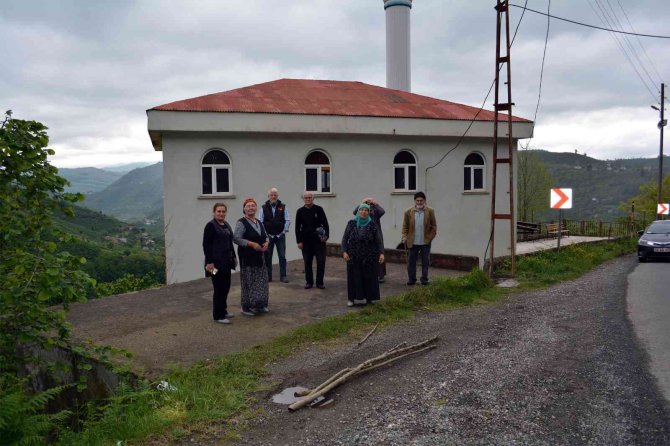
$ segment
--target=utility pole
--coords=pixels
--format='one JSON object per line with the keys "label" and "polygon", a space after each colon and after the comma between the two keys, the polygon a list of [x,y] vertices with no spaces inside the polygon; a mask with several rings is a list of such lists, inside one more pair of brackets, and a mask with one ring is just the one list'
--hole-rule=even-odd
{"label": "utility pole", "polygon": [[[657,194],[657,203],[662,203],[663,168],[663,154],[664,150],[663,147],[664,131],[664,127],[667,123],[664,117],[665,88],[665,83],[661,83],[661,94],[660,109],[655,106],[651,107],[660,111],[660,120],[658,124],[658,127],[660,131],[659,165],[658,181]],[[661,219],[663,218],[661,215]]]}

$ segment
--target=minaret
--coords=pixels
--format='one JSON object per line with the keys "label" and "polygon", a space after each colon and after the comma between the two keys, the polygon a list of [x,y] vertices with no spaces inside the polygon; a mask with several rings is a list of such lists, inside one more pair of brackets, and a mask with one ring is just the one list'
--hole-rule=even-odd
{"label": "minaret", "polygon": [[412,5],[412,0],[383,0],[386,17],[386,87],[411,92],[411,67],[410,38],[410,12]]}

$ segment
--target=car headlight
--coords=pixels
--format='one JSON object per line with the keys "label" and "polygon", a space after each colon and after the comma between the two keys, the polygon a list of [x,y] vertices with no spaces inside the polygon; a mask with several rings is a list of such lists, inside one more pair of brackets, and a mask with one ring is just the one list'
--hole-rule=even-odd
{"label": "car headlight", "polygon": [[639,240],[639,243],[640,245],[653,246],[655,245],[655,242],[651,241],[643,240]]}

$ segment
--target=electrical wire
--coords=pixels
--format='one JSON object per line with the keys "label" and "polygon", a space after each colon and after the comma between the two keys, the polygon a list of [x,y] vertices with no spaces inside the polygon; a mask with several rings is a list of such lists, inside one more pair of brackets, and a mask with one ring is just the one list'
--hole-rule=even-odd
{"label": "electrical wire", "polygon": [[[624,55],[626,59],[642,82],[645,87],[655,101],[656,96],[642,76],[623,45],[618,39],[619,36],[615,36],[617,35],[613,33],[611,35],[612,38],[619,47],[619,48]],[[600,13],[595,9],[591,3],[588,4],[592,9],[598,18],[606,25],[611,26],[606,12],[598,0],[594,0],[596,6],[600,9]]]}
{"label": "electrical wire", "polygon": [[[495,84],[495,78],[491,84],[482,104],[470,122],[467,128],[459,138],[455,145],[449,150],[434,164],[426,168],[424,176],[425,180],[425,188],[427,191],[427,176],[428,170],[432,169],[437,166],[452,152],[459,146],[482,111]],[[525,14],[525,7],[529,1],[526,0],[523,11],[520,17],[509,45],[510,49],[513,44],[520,26]],[[498,66],[498,73],[502,67]]]}
{"label": "electrical wire", "polygon": [[[549,17],[574,24],[591,28],[623,34],[639,36],[640,37],[658,38],[665,39],[670,39],[670,36],[662,35],[655,35],[630,32],[614,30],[609,28],[605,28],[583,23],[557,16],[549,15]],[[527,6],[522,6],[510,3],[509,6],[520,8],[541,15],[548,15],[548,14],[525,7]]]}
{"label": "electrical wire", "polygon": [[547,15],[547,25],[545,37],[544,47],[542,60],[541,67],[539,84],[538,93],[538,97],[533,121],[535,124],[537,116],[541,100],[541,96],[543,79],[543,74],[545,63],[546,53],[550,28],[550,22],[551,18],[549,14],[551,6],[551,0],[548,0]]}
{"label": "electrical wire", "polygon": [[[664,82],[656,67],[652,59],[648,55],[644,46],[639,36],[635,36],[636,40],[637,41],[645,56],[650,63],[652,68],[656,75],[659,83]],[[630,28],[634,32],[636,32],[634,27],[631,22],[620,0],[616,0]]]}

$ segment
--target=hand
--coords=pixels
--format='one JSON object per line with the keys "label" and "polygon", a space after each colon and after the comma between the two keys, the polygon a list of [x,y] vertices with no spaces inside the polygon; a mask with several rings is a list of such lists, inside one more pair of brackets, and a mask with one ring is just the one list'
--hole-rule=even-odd
{"label": "hand", "polygon": [[304,246],[305,245],[301,242],[299,243],[298,244],[298,249],[302,250]]}
{"label": "hand", "polygon": [[267,250],[269,246],[269,241],[266,241],[261,247],[261,251],[263,251],[263,252],[267,251]]}
{"label": "hand", "polygon": [[347,263],[350,259],[350,258],[347,252],[343,252],[343,258]]}
{"label": "hand", "polygon": [[379,262],[380,264],[384,263],[385,259],[384,254],[380,254],[379,258]]}
{"label": "hand", "polygon": [[206,264],[205,269],[208,273],[211,273],[214,268],[214,263],[208,263],[210,264]]}

